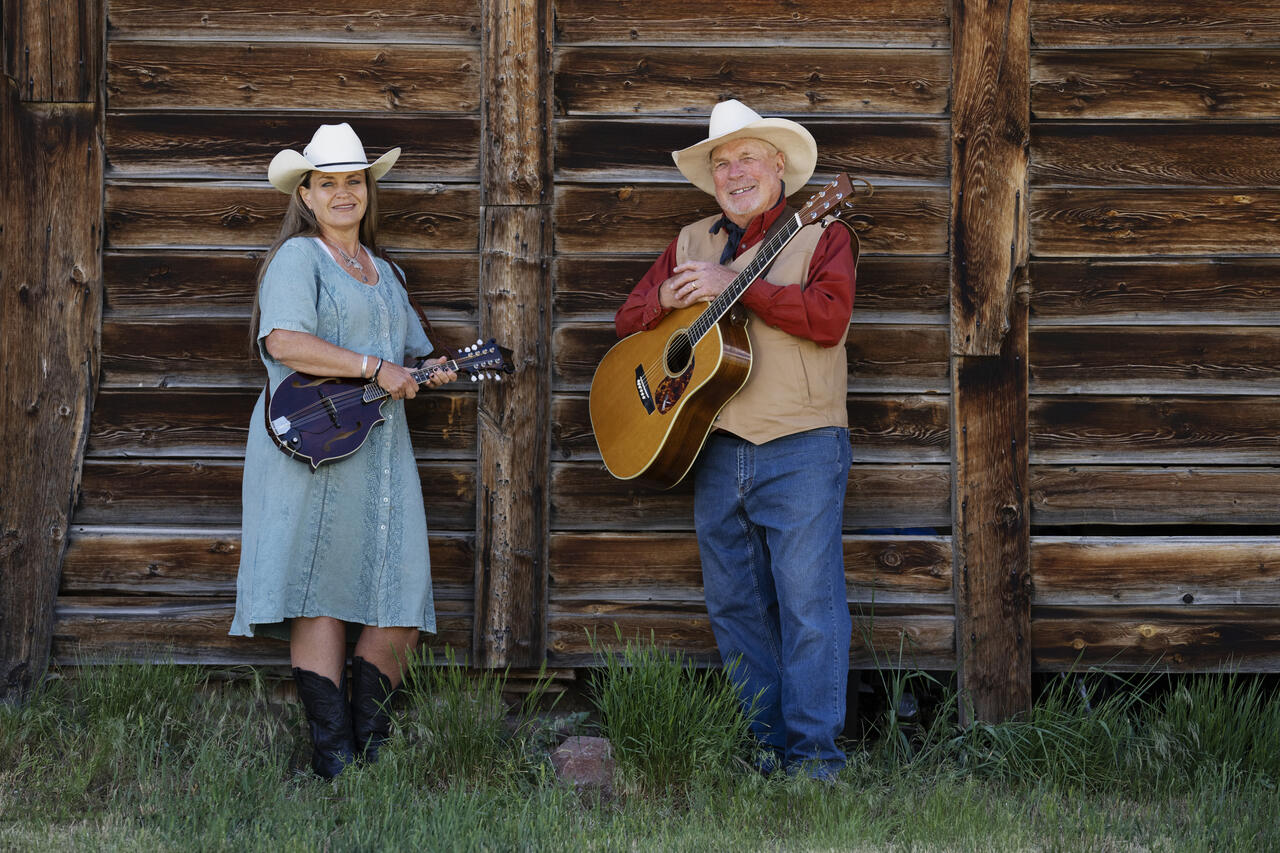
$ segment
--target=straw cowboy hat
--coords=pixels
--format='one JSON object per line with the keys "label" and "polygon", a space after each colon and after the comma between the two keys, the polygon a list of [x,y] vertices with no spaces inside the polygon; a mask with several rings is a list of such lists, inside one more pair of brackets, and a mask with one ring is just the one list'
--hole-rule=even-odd
{"label": "straw cowboy hat", "polygon": [[814,138],[803,126],[793,121],[777,118],[765,118],[737,100],[728,100],[716,104],[710,115],[708,138],[696,144],[672,153],[673,159],[682,174],[692,183],[705,192],[715,195],[715,188],[711,170],[710,157],[715,148],[729,141],[741,138],[755,138],[769,142],[784,154],[784,173],[782,177],[788,195],[803,187],[814,172],[817,156],[817,147]]}
{"label": "straw cowboy hat", "polygon": [[292,194],[309,171],[344,172],[368,169],[372,180],[379,180],[394,164],[402,151],[399,147],[389,150],[372,163],[368,162],[362,143],[348,123],[321,125],[301,154],[293,150],[284,150],[275,155],[269,166],[268,179],[281,193]]}

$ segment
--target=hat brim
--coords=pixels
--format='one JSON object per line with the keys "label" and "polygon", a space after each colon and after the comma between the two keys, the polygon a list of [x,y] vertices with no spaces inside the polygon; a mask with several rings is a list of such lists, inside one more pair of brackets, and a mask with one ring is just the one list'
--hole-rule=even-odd
{"label": "hat brim", "polygon": [[[312,171],[317,171],[317,166],[308,161],[301,153],[290,149],[279,152],[270,163],[268,170],[268,179],[275,188],[286,194],[292,194],[297,188],[306,174]],[[323,171],[335,172],[367,169],[375,182],[385,175],[395,164],[401,153],[401,148],[397,147],[388,151],[372,163],[330,164]],[[341,168],[348,164],[351,168]]]}
{"label": "hat brim", "polygon": [[715,189],[710,160],[712,152],[719,146],[736,139],[755,138],[767,141],[784,154],[784,181],[787,195],[794,193],[807,183],[816,168],[817,152],[816,142],[808,130],[798,123],[787,119],[765,118],[728,133],[704,140],[692,146],[673,152],[672,157],[679,171],[694,185],[708,194],[715,195]]}

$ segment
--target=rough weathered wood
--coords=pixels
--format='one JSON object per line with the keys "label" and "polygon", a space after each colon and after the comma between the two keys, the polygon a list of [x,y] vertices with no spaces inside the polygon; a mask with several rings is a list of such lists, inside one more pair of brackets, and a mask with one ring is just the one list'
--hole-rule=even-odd
{"label": "rough weathered wood", "polygon": [[[93,102],[50,104],[23,100],[10,77],[0,78],[0,276],[0,431],[6,446],[4,463],[0,465],[0,573],[6,589],[0,597],[0,701],[21,698],[44,673],[49,655],[53,605],[71,508],[74,503],[99,369],[96,329],[101,312],[102,156],[99,110]],[[53,66],[29,71],[40,83],[25,94],[67,98],[82,93],[56,61]],[[74,3],[33,3],[26,12],[74,31],[76,24],[62,19],[76,7]],[[32,45],[43,63],[63,45],[61,31],[50,41]],[[17,3],[4,3],[5,24]],[[5,41],[6,59],[12,45]]]}
{"label": "rough weathered wood", "polygon": [[16,86],[18,97],[25,101],[52,103],[98,103],[98,75],[101,71],[104,24],[103,0],[7,0],[3,5],[0,37],[3,41],[3,72]]}
{"label": "rough weathered wood", "polygon": [[1248,46],[1280,43],[1280,10],[1272,0],[1236,0],[1228,4],[1217,0],[1180,0],[1176,3],[1135,4],[1129,0],[1036,0],[1032,7],[1032,39],[1041,47],[1077,46],[1230,44]]}
{"label": "rough weathered wood", "polygon": [[1045,605],[1280,605],[1280,545],[1274,537],[1218,537],[1121,538],[1111,537],[1033,538],[1031,550],[1035,605]]}
{"label": "rough weathered wood", "polygon": [[1042,50],[1034,53],[1031,62],[1031,110],[1038,119],[1112,118],[1214,119],[1239,118],[1272,118],[1277,114],[1280,100],[1276,90],[1280,80],[1280,59],[1274,50],[1141,50]]}
{"label": "rough weathered wood", "polygon": [[556,51],[555,95],[558,114],[616,114],[620,113],[705,114],[718,99],[740,99],[761,114],[841,112],[940,115],[946,112],[949,89],[949,58],[944,50],[810,49],[779,47],[759,52],[715,45],[693,51],[678,47],[635,47],[629,46],[569,47]]}
{"label": "rough weathered wood", "polygon": [[1026,96],[1029,57],[1027,28],[1029,0],[1012,0],[1004,4],[953,3],[953,70],[951,218],[951,351],[954,355],[997,356],[1009,328],[1015,284],[1021,279],[1027,256],[1027,149],[1030,137],[1030,115]]}
{"label": "rough weathered wood", "polygon": [[548,513],[548,436],[551,389],[548,343],[551,321],[549,257],[553,250],[550,217],[551,144],[547,132],[551,119],[549,74],[553,12],[552,0],[484,0],[484,136],[482,173],[480,327],[515,351],[515,374],[481,392],[478,415],[478,473],[476,517],[475,608],[472,661],[481,667],[538,667],[545,659],[545,619]]}
{"label": "rough weathered wood", "polygon": [[[271,158],[282,149],[302,150],[319,124],[335,121],[333,113],[238,111],[232,124],[223,112],[109,112],[106,121],[106,140],[110,156],[108,177],[115,179],[157,178],[182,179],[264,179]],[[476,182],[479,177],[480,122],[478,116],[400,115],[358,115],[350,120],[371,157],[397,146],[403,149],[389,177],[397,182],[422,181]]]}
{"label": "rough weathered wood", "polygon": [[469,46],[359,45],[291,43],[201,43],[198,50],[183,42],[111,42],[107,48],[107,96],[111,109],[182,110],[196,102],[206,109],[275,110],[299,107],[337,111],[395,111],[474,112],[479,106],[479,54]]}
{"label": "rough weathered wood", "polygon": [[1033,251],[1042,256],[1257,254],[1271,253],[1280,242],[1280,190],[1270,187],[1235,191],[1202,189],[1033,189],[1030,212]]}
{"label": "rough weathered wood", "polygon": [[1280,493],[1280,467],[1237,467],[1219,468],[1034,465],[1030,471],[1032,521],[1038,525],[1093,524],[1191,525],[1196,524],[1275,524],[1275,495]]}
{"label": "rough weathered wood", "polygon": [[[109,595],[223,597],[234,595],[240,552],[240,531],[238,526],[218,529],[198,528],[77,527],[72,530],[64,563],[60,593],[64,595]],[[436,599],[470,600],[474,557],[474,540],[471,534],[432,534],[429,543],[433,592]]]}
{"label": "rough weathered wood", "polygon": [[1196,397],[1125,397],[1073,395],[1031,398],[1030,406],[1032,463],[1043,463],[1270,464],[1280,459],[1275,419],[1280,407],[1280,396]]}
{"label": "rough weathered wood", "polygon": [[1066,321],[1094,323],[1263,324],[1280,325],[1280,258],[1221,258],[1166,261],[1032,261],[1031,266],[1033,324]]}
{"label": "rough weathered wood", "polygon": [[561,0],[555,9],[558,42],[661,42],[705,46],[709,44],[738,44],[766,46],[794,43],[807,44],[945,46],[948,38],[948,10],[945,0],[899,0],[888,5],[877,0],[805,0],[801,2],[780,2],[776,0],[739,0],[730,7],[689,3],[685,0],[615,0],[606,4],[594,0]]}
{"label": "rough weathered wood", "polygon": [[355,6],[342,0],[274,0],[269,5],[233,0],[207,0],[196,5],[186,0],[111,0],[110,15],[112,40],[174,38],[224,39],[267,38],[276,41],[299,39],[402,41],[421,43],[436,41],[477,41],[480,28],[479,3],[474,0],[379,0],[375,6]]}
{"label": "rough weathered wood", "polygon": [[[945,327],[927,326],[856,325],[851,327],[846,345],[851,385],[857,391],[944,392],[948,390],[947,333]],[[601,358],[617,340],[613,325],[575,323],[558,326],[554,332],[553,344],[554,388],[563,391],[585,391]]]}
{"label": "rough weathered wood", "polygon": [[[673,182],[682,179],[669,154],[706,137],[706,118],[611,118],[568,118],[558,121],[556,139],[556,170],[560,181],[633,182],[644,180]],[[899,180],[945,182],[948,175],[949,152],[947,123],[940,121],[907,121],[900,119],[824,118],[804,117],[803,124],[814,136],[819,150],[818,173],[846,172],[876,183]]]}
{"label": "rough weathered wood", "polygon": [[[662,251],[684,225],[717,211],[714,198],[690,186],[650,185],[625,185],[610,187],[558,186],[555,195],[556,244],[558,252],[644,252],[655,256]],[[863,253],[924,255],[945,254],[947,245],[948,202],[945,189],[924,187],[881,187],[872,198],[857,200],[855,211],[847,218],[859,233]],[[793,195],[800,204],[822,188],[816,182]]]}
{"label": "rough weathered wood", "polygon": [[[552,463],[550,480],[551,522],[552,530],[692,530],[692,488],[688,481],[670,490],[661,492],[613,479],[600,464],[569,462]],[[857,464],[851,470],[843,524],[846,529],[871,528],[949,527],[950,523],[950,477],[948,465],[891,465]]]}
{"label": "rough weathered wood", "polygon": [[[947,322],[948,298],[948,264],[945,258],[864,257],[858,263],[855,306],[852,319],[853,323],[878,322],[921,324]],[[610,322],[632,288],[653,263],[655,255],[559,255],[554,266],[556,319],[588,320]]]}
{"label": "rough weathered wood", "polygon": [[1189,393],[1271,395],[1280,394],[1280,327],[1216,326],[1202,327],[1038,326],[1031,334],[1031,365],[1032,391],[1038,393],[1074,393],[1185,394]]}
{"label": "rough weathered wood", "polygon": [[1153,185],[1232,187],[1273,186],[1280,183],[1280,159],[1276,155],[1279,135],[1274,123],[1105,123],[1091,122],[1078,124],[1040,124],[1032,129],[1030,178],[1033,185],[1094,185],[1098,186]]}
{"label": "rough weathered wood", "polygon": [[1280,672],[1280,607],[1145,607],[1035,607],[1032,614],[1033,665],[1037,670],[1060,671],[1097,666],[1113,671],[1198,672],[1217,671]]}
{"label": "rough weathered wood", "polygon": [[[107,186],[107,238],[109,247],[201,248],[208,247],[258,249],[271,244],[277,233],[288,198],[264,183],[234,182],[203,184],[156,182],[114,182]],[[379,192],[381,223],[380,236],[388,246],[411,249],[476,251],[478,196],[474,189],[451,187],[439,184],[390,185]]]}

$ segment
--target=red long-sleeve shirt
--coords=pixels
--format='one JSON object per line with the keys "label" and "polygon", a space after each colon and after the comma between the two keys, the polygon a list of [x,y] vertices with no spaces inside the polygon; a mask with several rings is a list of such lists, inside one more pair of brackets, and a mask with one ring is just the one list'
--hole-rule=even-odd
{"label": "red long-sleeve shirt", "polygon": [[[800,287],[798,282],[780,285],[758,278],[743,294],[739,301],[768,325],[828,347],[838,344],[844,335],[850,320],[856,285],[856,275],[850,235],[845,227],[828,227],[820,238],[810,261],[806,287]],[[616,333],[621,337],[655,327],[670,311],[660,305],[659,286],[672,275],[676,264],[676,243],[674,239],[637,284],[615,316]],[[749,224],[736,252],[737,256],[761,241],[785,208],[785,198]]]}

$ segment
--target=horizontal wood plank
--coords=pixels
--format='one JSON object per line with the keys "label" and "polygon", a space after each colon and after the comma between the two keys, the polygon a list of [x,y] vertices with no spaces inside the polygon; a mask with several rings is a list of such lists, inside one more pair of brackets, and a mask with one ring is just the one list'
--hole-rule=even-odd
{"label": "horizontal wood plank", "polygon": [[[690,186],[628,185],[606,188],[562,184],[555,193],[556,250],[566,253],[609,252],[642,252],[657,255],[674,239],[682,227],[718,211],[714,198]],[[846,218],[859,234],[862,252],[901,255],[945,254],[950,200],[945,189],[922,187],[883,187],[870,198],[859,198],[852,213]],[[792,198],[801,204],[822,188],[816,183],[794,193]]]}
{"label": "horizontal wood plank", "polygon": [[[64,596],[102,595],[220,597],[235,595],[241,538],[238,526],[214,530],[196,528],[178,529],[110,527],[87,528],[73,528],[63,565],[60,594]],[[429,539],[433,593],[436,599],[470,600],[474,567],[474,536],[469,534],[432,534]]]}
{"label": "horizontal wood plank", "polygon": [[1272,537],[1034,537],[1031,548],[1035,605],[1088,605],[1225,606],[1280,605],[1280,543]]}
{"label": "horizontal wood plank", "polygon": [[1250,395],[1280,395],[1280,327],[1265,326],[1249,327],[1208,326],[1171,329],[1167,327],[1040,326],[1031,330],[1029,361],[1032,393],[1235,394]]}
{"label": "horizontal wood plank", "polygon": [[1031,6],[1031,29],[1033,44],[1043,47],[1074,46],[1166,45],[1260,45],[1280,43],[1280,11],[1272,0],[1245,0],[1224,4],[1218,0],[1180,0],[1176,3],[1136,4],[1127,0],[1037,0]]}
{"label": "horizontal wood plank", "polygon": [[[288,197],[264,183],[229,182],[213,184],[158,182],[110,182],[106,189],[106,227],[108,248],[239,248],[264,249],[276,239]],[[477,251],[479,194],[476,188],[449,187],[439,184],[407,185],[384,185],[379,194],[380,240],[392,248]]]}
{"label": "horizontal wood plank", "polygon": [[[563,181],[600,182],[683,181],[673,163],[670,153],[706,138],[706,118],[663,118],[629,117],[589,119],[567,118],[557,121],[555,134],[557,179]],[[804,117],[801,123],[814,135],[819,153],[817,171],[822,174],[844,172],[874,182],[946,182],[949,168],[949,128],[944,121],[907,121],[900,119],[843,119]]]}
{"label": "horizontal wood plank", "polygon": [[[263,637],[248,638],[228,635],[234,611],[233,600],[168,598],[140,599],[136,598],[71,596],[59,598],[54,613],[53,658],[60,665],[162,661],[180,664],[233,665],[269,665],[289,663],[288,643]],[[471,602],[443,600],[436,605],[438,634],[423,634],[424,646],[440,649],[446,645],[468,650],[471,630]]]}
{"label": "horizontal wood plank", "polygon": [[202,42],[197,50],[180,40],[168,41],[108,41],[105,102],[110,109],[169,111],[187,109],[198,103],[202,109],[265,110],[307,109],[346,113],[364,111],[474,113],[480,106],[480,56],[478,46],[377,45],[261,42]]}
{"label": "horizontal wood plank", "polygon": [[[851,389],[860,391],[945,392],[949,387],[947,377],[948,363],[947,328],[938,326],[853,325],[850,329],[846,344]],[[586,391],[601,359],[618,340],[613,325],[575,323],[558,326],[553,333],[553,380],[557,391]]]}
{"label": "horizontal wood plank", "polygon": [[564,47],[556,52],[554,90],[557,114],[707,114],[718,100],[735,97],[762,114],[828,113],[945,115],[950,91],[950,58],[947,50],[919,50],[774,47],[762,52],[703,43],[698,50],[664,46],[642,47],[614,45],[599,47]]}
{"label": "horizontal wood plank", "polygon": [[1032,326],[1062,322],[1111,324],[1162,323],[1201,325],[1212,323],[1239,325],[1280,325],[1280,258],[1217,258],[1169,261],[1045,260],[1030,264]]}
{"label": "horizontal wood plank", "polygon": [[[950,413],[948,399],[945,395],[903,395],[851,394],[847,401],[851,442],[854,462],[949,462],[950,432]],[[587,397],[579,393],[558,394],[552,401],[551,452],[555,460],[599,460],[600,456],[591,428]]]}
{"label": "horizontal wood plank", "polygon": [[[158,113],[113,111],[107,114],[105,128],[109,179],[163,178],[170,179],[262,179],[273,156],[282,149],[302,150],[320,124],[334,121],[331,113],[264,112],[256,110],[237,110],[233,119],[223,112],[167,111]],[[397,146],[403,149],[389,176],[399,182],[430,181],[479,182],[479,116],[397,115],[370,114],[350,119],[371,158]]]}
{"label": "horizontal wood plank", "polygon": [[1231,607],[1032,607],[1033,668],[1042,671],[1080,670],[1093,665],[1110,671],[1199,672],[1217,671],[1280,672],[1280,607]]}
{"label": "horizontal wood plank", "polygon": [[[111,524],[116,525],[188,526],[196,524],[238,525],[241,520],[242,460],[210,460],[194,461],[149,460],[145,461],[86,460],[74,522],[83,525]],[[429,529],[436,531],[469,531],[475,527],[475,463],[463,461],[426,461],[418,464]]]}
{"label": "horizontal wood plank", "polygon": [[1031,52],[1031,111],[1035,119],[1111,119],[1130,118],[1197,119],[1274,118],[1280,111],[1280,95],[1276,94],[1280,76],[1280,59],[1274,50],[1225,49],[1207,50],[1118,49],[1114,50],[1041,50]]}
{"label": "horizontal wood plank", "polygon": [[[550,483],[551,531],[665,530],[684,531],[692,529],[692,477],[668,491],[656,491],[634,483],[615,479],[599,464],[580,462],[552,462]],[[846,530],[865,528],[891,528],[950,527],[950,469],[948,465],[904,465],[854,464],[849,479],[843,524]]]}
{"label": "horizontal wood plank", "polygon": [[111,40],[171,38],[205,39],[250,38],[282,41],[302,38],[353,41],[478,41],[480,26],[479,3],[472,0],[381,0],[373,8],[332,0],[277,0],[268,6],[233,0],[207,0],[195,6],[187,0],[110,0],[109,29]]}
{"label": "horizontal wood plank", "polygon": [[1033,525],[1186,525],[1190,524],[1269,525],[1276,523],[1275,495],[1280,493],[1280,467],[1200,467],[1064,466],[1039,464],[1030,466],[1030,499]]}
{"label": "horizontal wood plank", "polygon": [[1204,189],[1031,189],[1029,211],[1033,254],[1041,256],[1081,256],[1247,254],[1271,254],[1280,243],[1280,189],[1267,187],[1240,191]]}
{"label": "horizontal wood plank", "polygon": [[1029,405],[1031,462],[1038,463],[1269,464],[1280,461],[1280,444],[1275,427],[1276,413],[1280,411],[1280,397],[1252,396],[1220,397],[1127,397],[1072,395],[1068,396],[1032,396]]}
{"label": "horizontal wood plank", "polygon": [[1092,122],[1079,124],[1033,124],[1029,172],[1031,186],[1065,185],[1106,187],[1163,185],[1168,186],[1262,187],[1280,184],[1280,158],[1276,157],[1279,129],[1272,123],[1201,122],[1191,123],[1113,123]]}
{"label": "horizontal wood plank", "polygon": [[562,0],[556,3],[556,34],[558,43],[660,43],[704,45],[738,44],[772,48],[779,44],[895,45],[936,47],[949,45],[949,5],[941,0],[899,0],[890,4],[869,0],[808,0],[802,3],[782,3],[775,0],[738,0],[732,7],[691,5],[683,0],[615,0],[606,4],[593,0]]}

